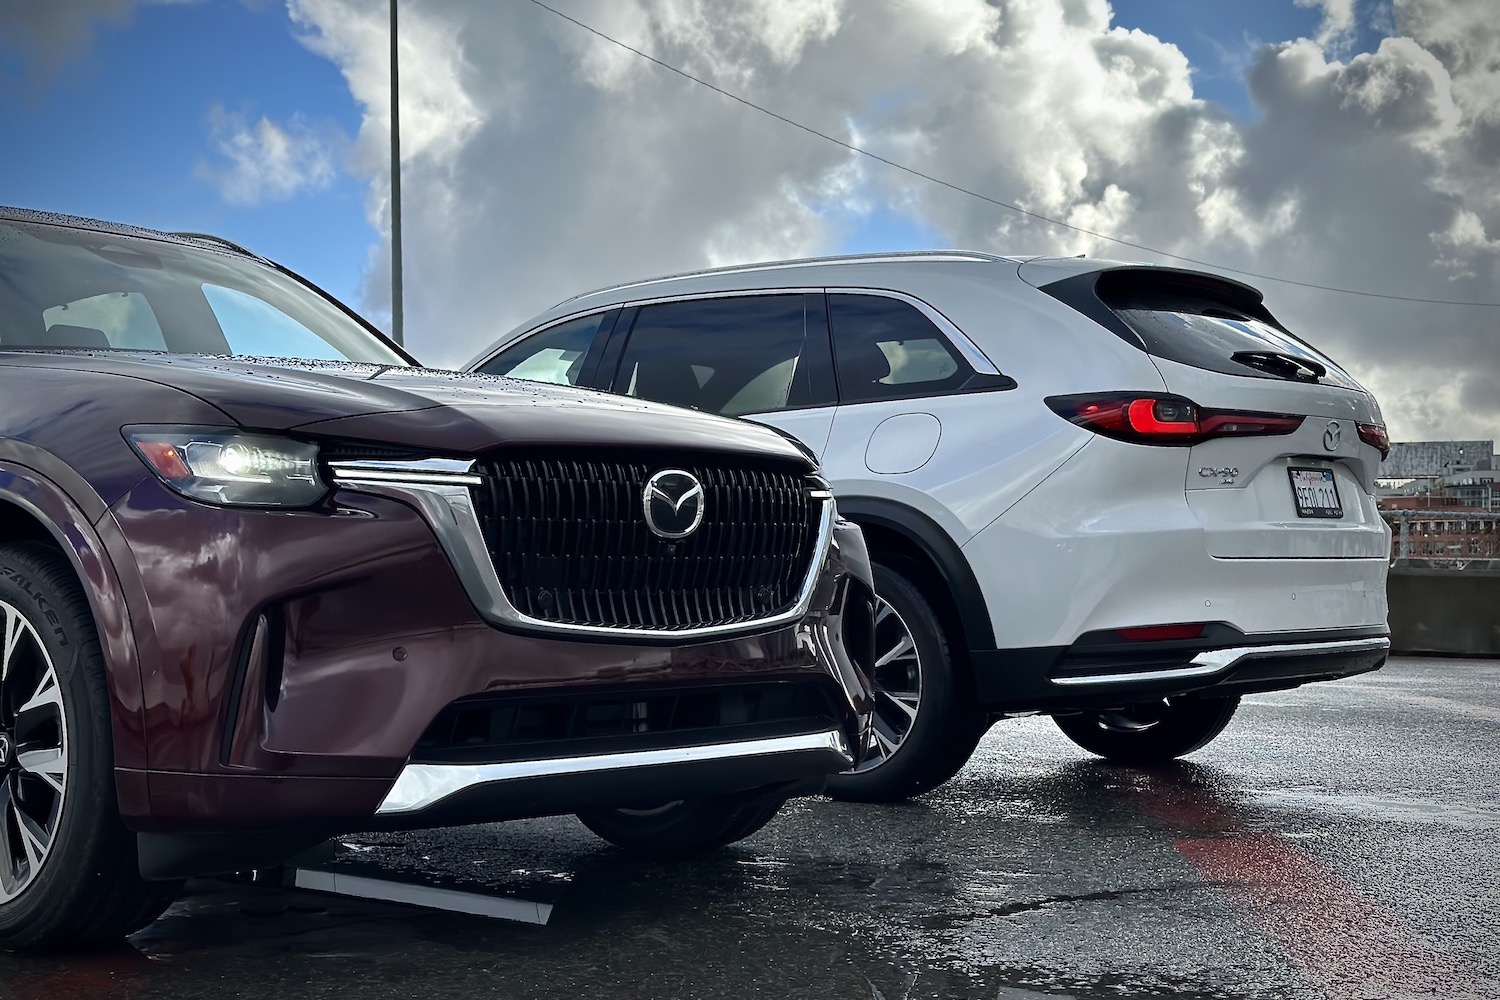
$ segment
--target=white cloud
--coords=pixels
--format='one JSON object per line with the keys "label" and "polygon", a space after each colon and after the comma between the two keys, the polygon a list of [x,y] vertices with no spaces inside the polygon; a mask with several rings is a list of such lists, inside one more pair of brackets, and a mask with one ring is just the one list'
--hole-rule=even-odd
{"label": "white cloud", "polygon": [[282,125],[263,117],[254,122],[216,105],[209,111],[210,141],[217,155],[215,160],[198,164],[197,176],[214,184],[228,203],[250,207],[264,202],[285,200],[303,192],[326,189],[337,176],[336,157],[346,140],[336,126],[313,127],[299,115]]}
{"label": "white cloud", "polygon": [[[1436,298],[1500,301],[1500,184],[1500,37],[1483,4],[1466,0],[1396,0],[1394,35],[1373,52],[1350,56],[1340,40],[1353,24],[1355,4],[1324,0],[1320,37],[1259,48],[1245,72],[1260,117],[1248,123],[1194,97],[1189,61],[1172,44],[1113,26],[1107,0],[756,0],[554,0],[563,11],[668,62],[816,128],[1036,212],[1186,256],[1309,282]],[[527,3],[474,4],[456,0],[403,0],[403,127],[408,337],[424,359],[459,362],[518,320],[578,290],[675,269],[836,249],[848,220],[883,204],[958,245],[1001,251],[1143,255],[1005,211],[870,162],[680,79]],[[1399,304],[1260,282],[1274,310],[1380,391],[1396,435],[1492,436],[1500,432],[1500,395],[1494,393],[1500,310]],[[386,226],[388,91],[384,5],[350,0],[288,0],[312,47],[337,62],[366,113],[354,162],[371,184],[371,219]],[[367,307],[386,304],[387,247],[372,256]]]}

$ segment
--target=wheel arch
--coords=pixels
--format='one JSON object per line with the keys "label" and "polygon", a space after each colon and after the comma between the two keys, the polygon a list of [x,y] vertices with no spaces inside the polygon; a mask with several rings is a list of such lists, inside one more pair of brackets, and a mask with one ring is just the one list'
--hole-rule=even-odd
{"label": "wheel arch", "polygon": [[[59,550],[68,560],[85,593],[97,630],[106,667],[115,767],[145,768],[141,676],[135,636],[116,570],[97,531],[84,513],[83,505],[49,479],[29,468],[0,460],[0,543],[19,541],[42,541]],[[102,502],[95,496],[88,499],[102,507]]]}
{"label": "wheel arch", "polygon": [[872,559],[912,573],[915,582],[939,589],[938,609],[953,636],[959,638],[965,663],[969,663],[968,651],[995,649],[994,627],[982,592],[969,561],[952,538],[930,517],[897,501],[879,497],[841,496],[837,499],[840,514],[863,528]]}

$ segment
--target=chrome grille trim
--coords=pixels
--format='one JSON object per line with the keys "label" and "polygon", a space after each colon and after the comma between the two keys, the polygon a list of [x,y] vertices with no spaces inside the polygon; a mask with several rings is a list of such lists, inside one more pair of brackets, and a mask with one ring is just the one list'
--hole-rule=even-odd
{"label": "chrome grille trim", "polygon": [[806,617],[827,560],[837,511],[833,497],[810,497],[822,506],[812,557],[792,605],[766,617],[706,626],[670,629],[563,623],[544,620],[522,613],[509,599],[500,580],[476,509],[473,487],[485,484],[484,478],[475,471],[477,460],[427,458],[408,460],[339,460],[327,463],[335,486],[390,498],[417,509],[431,527],[475,609],[487,623],[499,627],[583,639],[667,642],[704,641],[763,633],[793,624]]}

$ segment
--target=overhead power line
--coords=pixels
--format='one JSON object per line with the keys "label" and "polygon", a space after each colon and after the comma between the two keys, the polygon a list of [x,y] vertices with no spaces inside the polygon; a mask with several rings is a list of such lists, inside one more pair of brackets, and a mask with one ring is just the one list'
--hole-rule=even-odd
{"label": "overhead power line", "polygon": [[958,193],[1044,223],[1123,246],[1182,262],[1250,277],[1299,287],[1362,297],[1427,304],[1500,308],[1500,302],[1443,299],[1382,293],[1307,282],[1233,267],[1173,253],[1062,221],[943,179],[885,157],[793,119],[720,87],[613,37],[539,0],[527,1],[582,29],[663,69],[769,117],[858,155],[875,161],[909,175]]}

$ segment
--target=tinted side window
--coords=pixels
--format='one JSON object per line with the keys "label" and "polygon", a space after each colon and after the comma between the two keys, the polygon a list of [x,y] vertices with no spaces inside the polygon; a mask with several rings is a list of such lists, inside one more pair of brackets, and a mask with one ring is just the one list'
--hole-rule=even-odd
{"label": "tinted side window", "polygon": [[820,338],[826,343],[820,315],[814,315],[802,294],[718,298],[651,305],[641,308],[625,348],[614,389],[638,397],[733,416],[824,403],[811,377]]}
{"label": "tinted side window", "polygon": [[940,330],[915,307],[901,300],[878,296],[841,294],[829,296],[829,308],[841,400],[850,402],[932,395],[959,390],[974,372],[956,353]]}
{"label": "tinted side window", "polygon": [[566,321],[526,338],[520,343],[502,352],[479,368],[483,373],[562,385],[578,385],[585,359],[607,313],[600,313]]}

